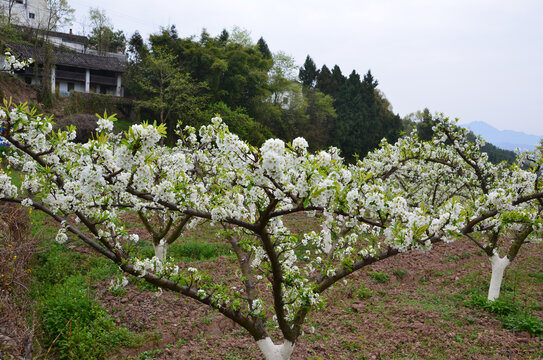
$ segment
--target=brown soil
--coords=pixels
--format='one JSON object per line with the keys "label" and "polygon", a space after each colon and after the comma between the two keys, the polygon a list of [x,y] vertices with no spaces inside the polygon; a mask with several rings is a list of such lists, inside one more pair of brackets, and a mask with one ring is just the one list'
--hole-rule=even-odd
{"label": "brown soil", "polygon": [[6,74],[0,74],[0,97],[4,96],[9,102],[10,97],[13,103],[37,102],[37,94],[34,88],[25,83],[21,80],[13,77]]}
{"label": "brown soil", "polygon": [[[458,241],[451,244],[438,244],[428,253],[411,252],[382,261],[351,276],[347,285],[341,284],[328,292],[325,309],[312,314],[306,323],[305,334],[298,340],[292,359],[516,359],[541,358],[543,354],[542,340],[527,333],[516,333],[505,330],[496,316],[452,300],[454,298],[469,298],[465,291],[475,287],[486,288],[490,274],[490,266],[486,258],[469,241]],[[124,349],[112,358],[127,359],[147,351],[148,358],[161,359],[258,359],[262,357],[253,339],[241,328],[223,316],[194,301],[166,291],[158,297],[156,293],[138,290],[135,285],[129,285],[123,296],[113,296],[104,282],[97,290],[97,296],[103,307],[113,315],[117,323],[145,336],[145,345],[137,349]],[[507,284],[515,284],[515,269],[531,270],[535,274],[543,271],[541,246],[527,245],[506,273]],[[198,267],[213,269],[219,277],[230,278],[235,270],[235,264],[229,257],[218,260],[198,263]],[[535,282],[522,290],[538,303],[537,315],[543,318],[543,294],[540,283]],[[375,283],[371,281],[371,271],[386,272],[391,278],[387,283]],[[518,300],[522,302],[524,294],[518,293]],[[393,274],[406,274],[402,279]]]}
{"label": "brown soil", "polygon": [[28,224],[28,210],[17,205],[6,203],[0,203],[0,359],[18,359],[26,355],[29,359],[32,355],[34,331],[33,324],[35,320],[32,304],[28,297],[28,292],[31,270],[31,264],[38,241],[29,237]]}

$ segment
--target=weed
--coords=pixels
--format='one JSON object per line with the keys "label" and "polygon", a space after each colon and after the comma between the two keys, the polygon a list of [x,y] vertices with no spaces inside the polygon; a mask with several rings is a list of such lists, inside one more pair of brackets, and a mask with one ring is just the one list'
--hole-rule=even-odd
{"label": "weed", "polygon": [[361,350],[361,344],[355,341],[353,341],[343,340],[341,345],[343,348],[348,350],[352,352],[359,351]]}
{"label": "weed", "polygon": [[179,348],[180,348],[188,342],[184,339],[179,339],[176,343],[176,347]]}
{"label": "weed", "polygon": [[431,276],[427,274],[428,275],[424,275],[419,278],[418,283],[421,284],[425,284],[429,282],[431,277]]}
{"label": "weed", "polygon": [[151,350],[145,351],[141,353],[136,357],[135,356],[134,360],[143,360],[154,359],[159,355],[161,355],[164,351],[160,349],[153,349],[155,350]]}
{"label": "weed", "polygon": [[367,299],[371,298],[374,294],[374,291],[373,291],[365,286],[366,285],[362,284],[361,285],[356,291],[354,294],[356,298],[361,299]]}
{"label": "weed", "polygon": [[525,310],[523,310],[521,305],[503,296],[493,301],[488,301],[483,295],[474,295],[467,303],[490,312],[499,315],[503,327],[508,330],[517,332],[518,331],[526,331],[535,336],[543,337],[543,321],[538,317]]}
{"label": "weed", "polygon": [[371,278],[372,282],[377,283],[386,283],[390,280],[390,276],[386,273],[377,271],[373,271],[369,273],[369,274]]}
{"label": "weed", "polygon": [[142,278],[137,278],[133,277],[129,279],[129,282],[131,282],[135,283],[138,289],[138,290],[142,291],[157,292],[159,288],[155,285],[152,284],[148,282]]}
{"label": "weed", "polygon": [[543,321],[538,317],[533,315],[528,312],[524,311],[518,311],[520,312],[511,313],[501,318],[502,324],[505,329],[516,332],[521,331],[526,331],[532,335],[537,336],[543,339]]}
{"label": "weed", "polygon": [[395,278],[402,279],[407,275],[407,271],[403,269],[398,269],[396,268],[392,270],[393,275],[397,277]]}
{"label": "weed", "polygon": [[518,312],[520,305],[504,297],[499,298],[494,301],[490,301],[484,296],[480,294],[474,294],[468,301],[468,305],[485,310],[492,313],[499,315],[507,315]]}
{"label": "weed", "polygon": [[538,283],[542,283],[543,285],[543,272],[538,272],[540,273],[529,273],[529,276],[535,278],[535,279]]}

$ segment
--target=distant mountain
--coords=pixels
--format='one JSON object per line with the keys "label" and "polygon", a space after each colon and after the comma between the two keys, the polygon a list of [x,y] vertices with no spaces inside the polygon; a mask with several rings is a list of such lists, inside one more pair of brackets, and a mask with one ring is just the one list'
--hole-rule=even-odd
{"label": "distant mountain", "polygon": [[484,122],[478,121],[461,125],[473,131],[477,135],[481,135],[484,140],[491,143],[500,148],[510,150],[514,150],[519,147],[522,150],[533,150],[535,146],[539,143],[541,136],[526,134],[525,133],[511,130],[499,130]]}

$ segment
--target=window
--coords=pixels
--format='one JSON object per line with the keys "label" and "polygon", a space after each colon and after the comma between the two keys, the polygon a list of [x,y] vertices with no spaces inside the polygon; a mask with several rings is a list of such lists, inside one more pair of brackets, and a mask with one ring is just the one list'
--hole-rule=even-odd
{"label": "window", "polygon": [[23,4],[24,2],[24,0],[16,0],[15,2],[19,4]]}
{"label": "window", "polygon": [[68,82],[67,85],[67,90],[68,92],[73,91],[74,91],[74,83],[72,82]]}
{"label": "window", "polygon": [[28,14],[30,19],[34,19],[35,17],[35,13],[30,13]]}

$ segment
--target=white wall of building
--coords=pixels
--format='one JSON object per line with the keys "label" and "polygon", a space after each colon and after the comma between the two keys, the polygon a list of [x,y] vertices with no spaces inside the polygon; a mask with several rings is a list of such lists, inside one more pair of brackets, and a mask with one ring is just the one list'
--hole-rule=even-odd
{"label": "white wall of building", "polygon": [[53,36],[49,36],[48,39],[54,46],[59,47],[63,46],[79,52],[85,52],[86,48],[84,44],[75,42],[72,42],[66,41],[59,37]]}
{"label": "white wall of building", "polygon": [[[46,0],[16,0],[12,7],[11,14],[11,21],[13,24],[38,28],[43,27],[47,24],[48,14],[47,4]],[[5,17],[7,17],[11,0],[0,0],[0,9]]]}

